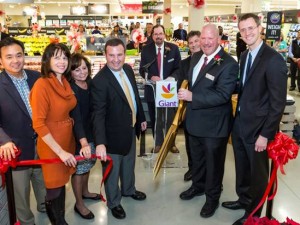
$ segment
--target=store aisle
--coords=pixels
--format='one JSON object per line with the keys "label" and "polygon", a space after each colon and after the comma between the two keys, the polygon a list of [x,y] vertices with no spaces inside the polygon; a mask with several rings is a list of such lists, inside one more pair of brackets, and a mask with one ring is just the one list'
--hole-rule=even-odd
{"label": "store aisle", "polygon": [[[180,154],[175,154],[169,153],[168,159],[166,165],[167,168],[163,168],[157,179],[153,180],[151,161],[137,157],[136,168],[136,183],[137,189],[147,194],[147,199],[141,203],[130,198],[122,198],[122,204],[127,214],[126,220],[116,220],[103,202],[97,202],[90,200],[86,200],[87,207],[92,210],[95,215],[95,219],[91,220],[85,220],[73,211],[75,201],[72,190],[71,185],[67,185],[66,218],[67,222],[71,225],[91,224],[92,225],[116,225],[120,224],[125,225],[202,225],[230,225],[243,215],[243,210],[231,211],[220,206],[213,217],[206,219],[200,217],[200,211],[205,201],[205,196],[197,197],[189,201],[184,201],[179,198],[180,193],[190,187],[191,182],[184,182],[183,177],[187,167],[183,134],[179,133],[177,140],[177,146],[180,150]],[[300,222],[300,179],[297,177],[300,170],[300,156],[295,160],[291,161],[284,167],[287,175],[283,175],[278,172],[279,183],[278,192],[274,202],[273,215],[278,221],[283,222],[288,217]],[[220,203],[224,201],[237,199],[235,192],[235,172],[232,146],[228,145],[224,179],[223,181],[224,189],[221,196]],[[91,173],[90,180],[90,191],[96,192],[99,191],[100,181],[102,177],[101,166],[98,161]],[[46,225],[50,224],[46,215],[35,211],[36,221],[38,225]],[[288,93],[295,98],[297,108],[296,117],[300,119],[300,92],[293,91]],[[152,145],[149,133],[146,140],[147,144],[147,152],[149,152]],[[33,196],[31,196],[32,208],[35,209],[35,202]],[[139,149],[136,150],[138,155]]]}

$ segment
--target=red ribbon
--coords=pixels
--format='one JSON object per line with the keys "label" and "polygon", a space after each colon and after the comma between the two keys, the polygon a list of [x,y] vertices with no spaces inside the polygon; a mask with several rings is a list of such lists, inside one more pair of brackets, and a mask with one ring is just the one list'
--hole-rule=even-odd
{"label": "red ribbon", "polygon": [[[16,149],[15,151],[16,153],[16,157],[11,160],[4,160],[0,158],[0,174],[2,177],[2,186],[5,186],[5,174],[9,168],[9,167],[14,168],[18,167],[19,166],[30,166],[35,165],[52,164],[63,163],[60,158],[46,159],[35,160],[31,160],[17,161],[18,156],[21,154],[21,150]],[[110,156],[107,156],[107,160],[109,163],[105,171],[104,172],[100,187],[100,197],[103,202],[107,202],[101,193],[101,189],[107,177],[111,170],[113,163],[113,162]],[[74,156],[77,161],[85,160],[87,158],[80,156]],[[94,154],[93,155],[92,153],[91,158],[97,158],[101,160],[101,157]]]}
{"label": "red ribbon", "polygon": [[[275,186],[274,191],[268,199],[269,201],[275,197],[277,190],[277,171],[280,167],[281,174],[285,174],[283,167],[288,161],[290,159],[294,159],[298,156],[299,147],[296,143],[294,139],[291,138],[287,135],[281,132],[279,132],[275,135],[275,139],[268,144],[267,149],[268,155],[270,159],[272,159],[274,166],[272,170],[270,179],[268,185],[262,198],[260,202],[257,206],[252,212],[247,219],[244,225],[249,225],[264,224],[262,223],[257,223],[253,217],[254,213],[262,206],[270,192],[274,183]],[[277,224],[272,222],[273,223],[265,223],[268,224]],[[256,218],[259,220],[261,218]],[[293,221],[295,224],[298,224]]]}

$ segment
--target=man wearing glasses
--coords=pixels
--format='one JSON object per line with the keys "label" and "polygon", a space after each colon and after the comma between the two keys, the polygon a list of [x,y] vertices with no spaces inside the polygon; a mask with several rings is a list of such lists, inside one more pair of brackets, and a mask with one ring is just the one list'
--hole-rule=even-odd
{"label": "man wearing glasses", "polygon": [[[245,213],[243,217],[237,220],[233,225],[243,225],[249,215],[256,207],[262,198],[268,183],[269,174],[268,155],[266,150],[268,142],[273,139],[278,130],[280,121],[285,107],[287,86],[287,67],[284,60],[280,54],[263,42],[260,35],[262,27],[259,19],[257,15],[250,13],[242,16],[238,25],[241,35],[249,48],[242,54],[240,64],[240,71],[241,75],[236,115],[234,122],[232,133],[232,139],[235,159],[236,173],[236,192],[239,200],[223,202],[222,206],[231,210],[245,209]],[[254,215],[260,217],[262,209],[261,206]]]}

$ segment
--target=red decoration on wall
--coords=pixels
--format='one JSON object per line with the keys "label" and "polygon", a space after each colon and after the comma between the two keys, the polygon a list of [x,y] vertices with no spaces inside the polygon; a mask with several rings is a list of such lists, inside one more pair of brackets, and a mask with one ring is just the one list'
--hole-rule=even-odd
{"label": "red decoration on wall", "polygon": [[166,15],[171,13],[171,8],[169,6],[168,8],[164,8],[166,9],[162,12],[165,14],[166,14]]}
{"label": "red decoration on wall", "polygon": [[237,20],[237,15],[233,15],[233,18],[232,18],[235,23]]}
{"label": "red decoration on wall", "polygon": [[3,16],[5,13],[5,11],[1,10],[0,11],[0,16]]}
{"label": "red decoration on wall", "polygon": [[189,4],[189,5],[193,5],[194,7],[198,9],[202,8],[205,4],[205,0],[187,0]]}

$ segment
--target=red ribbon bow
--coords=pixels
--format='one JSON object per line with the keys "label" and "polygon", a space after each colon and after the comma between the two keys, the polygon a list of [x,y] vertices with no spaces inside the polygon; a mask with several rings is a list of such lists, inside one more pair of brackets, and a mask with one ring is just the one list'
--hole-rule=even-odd
{"label": "red ribbon bow", "polygon": [[[273,224],[277,225],[278,223],[271,221],[268,223],[262,223],[263,218],[253,218],[254,213],[262,206],[270,192],[274,183],[275,186],[274,191],[268,199],[269,201],[275,197],[277,190],[277,171],[280,167],[281,174],[285,174],[283,167],[288,161],[290,159],[294,159],[298,156],[299,147],[296,143],[294,139],[291,138],[287,135],[281,132],[279,132],[275,135],[275,139],[268,144],[267,148],[268,156],[273,160],[274,164],[269,182],[264,194],[260,202],[257,206],[249,216],[247,220],[244,224],[246,225]],[[296,225],[300,225],[299,224],[287,218],[288,220],[287,224]]]}

